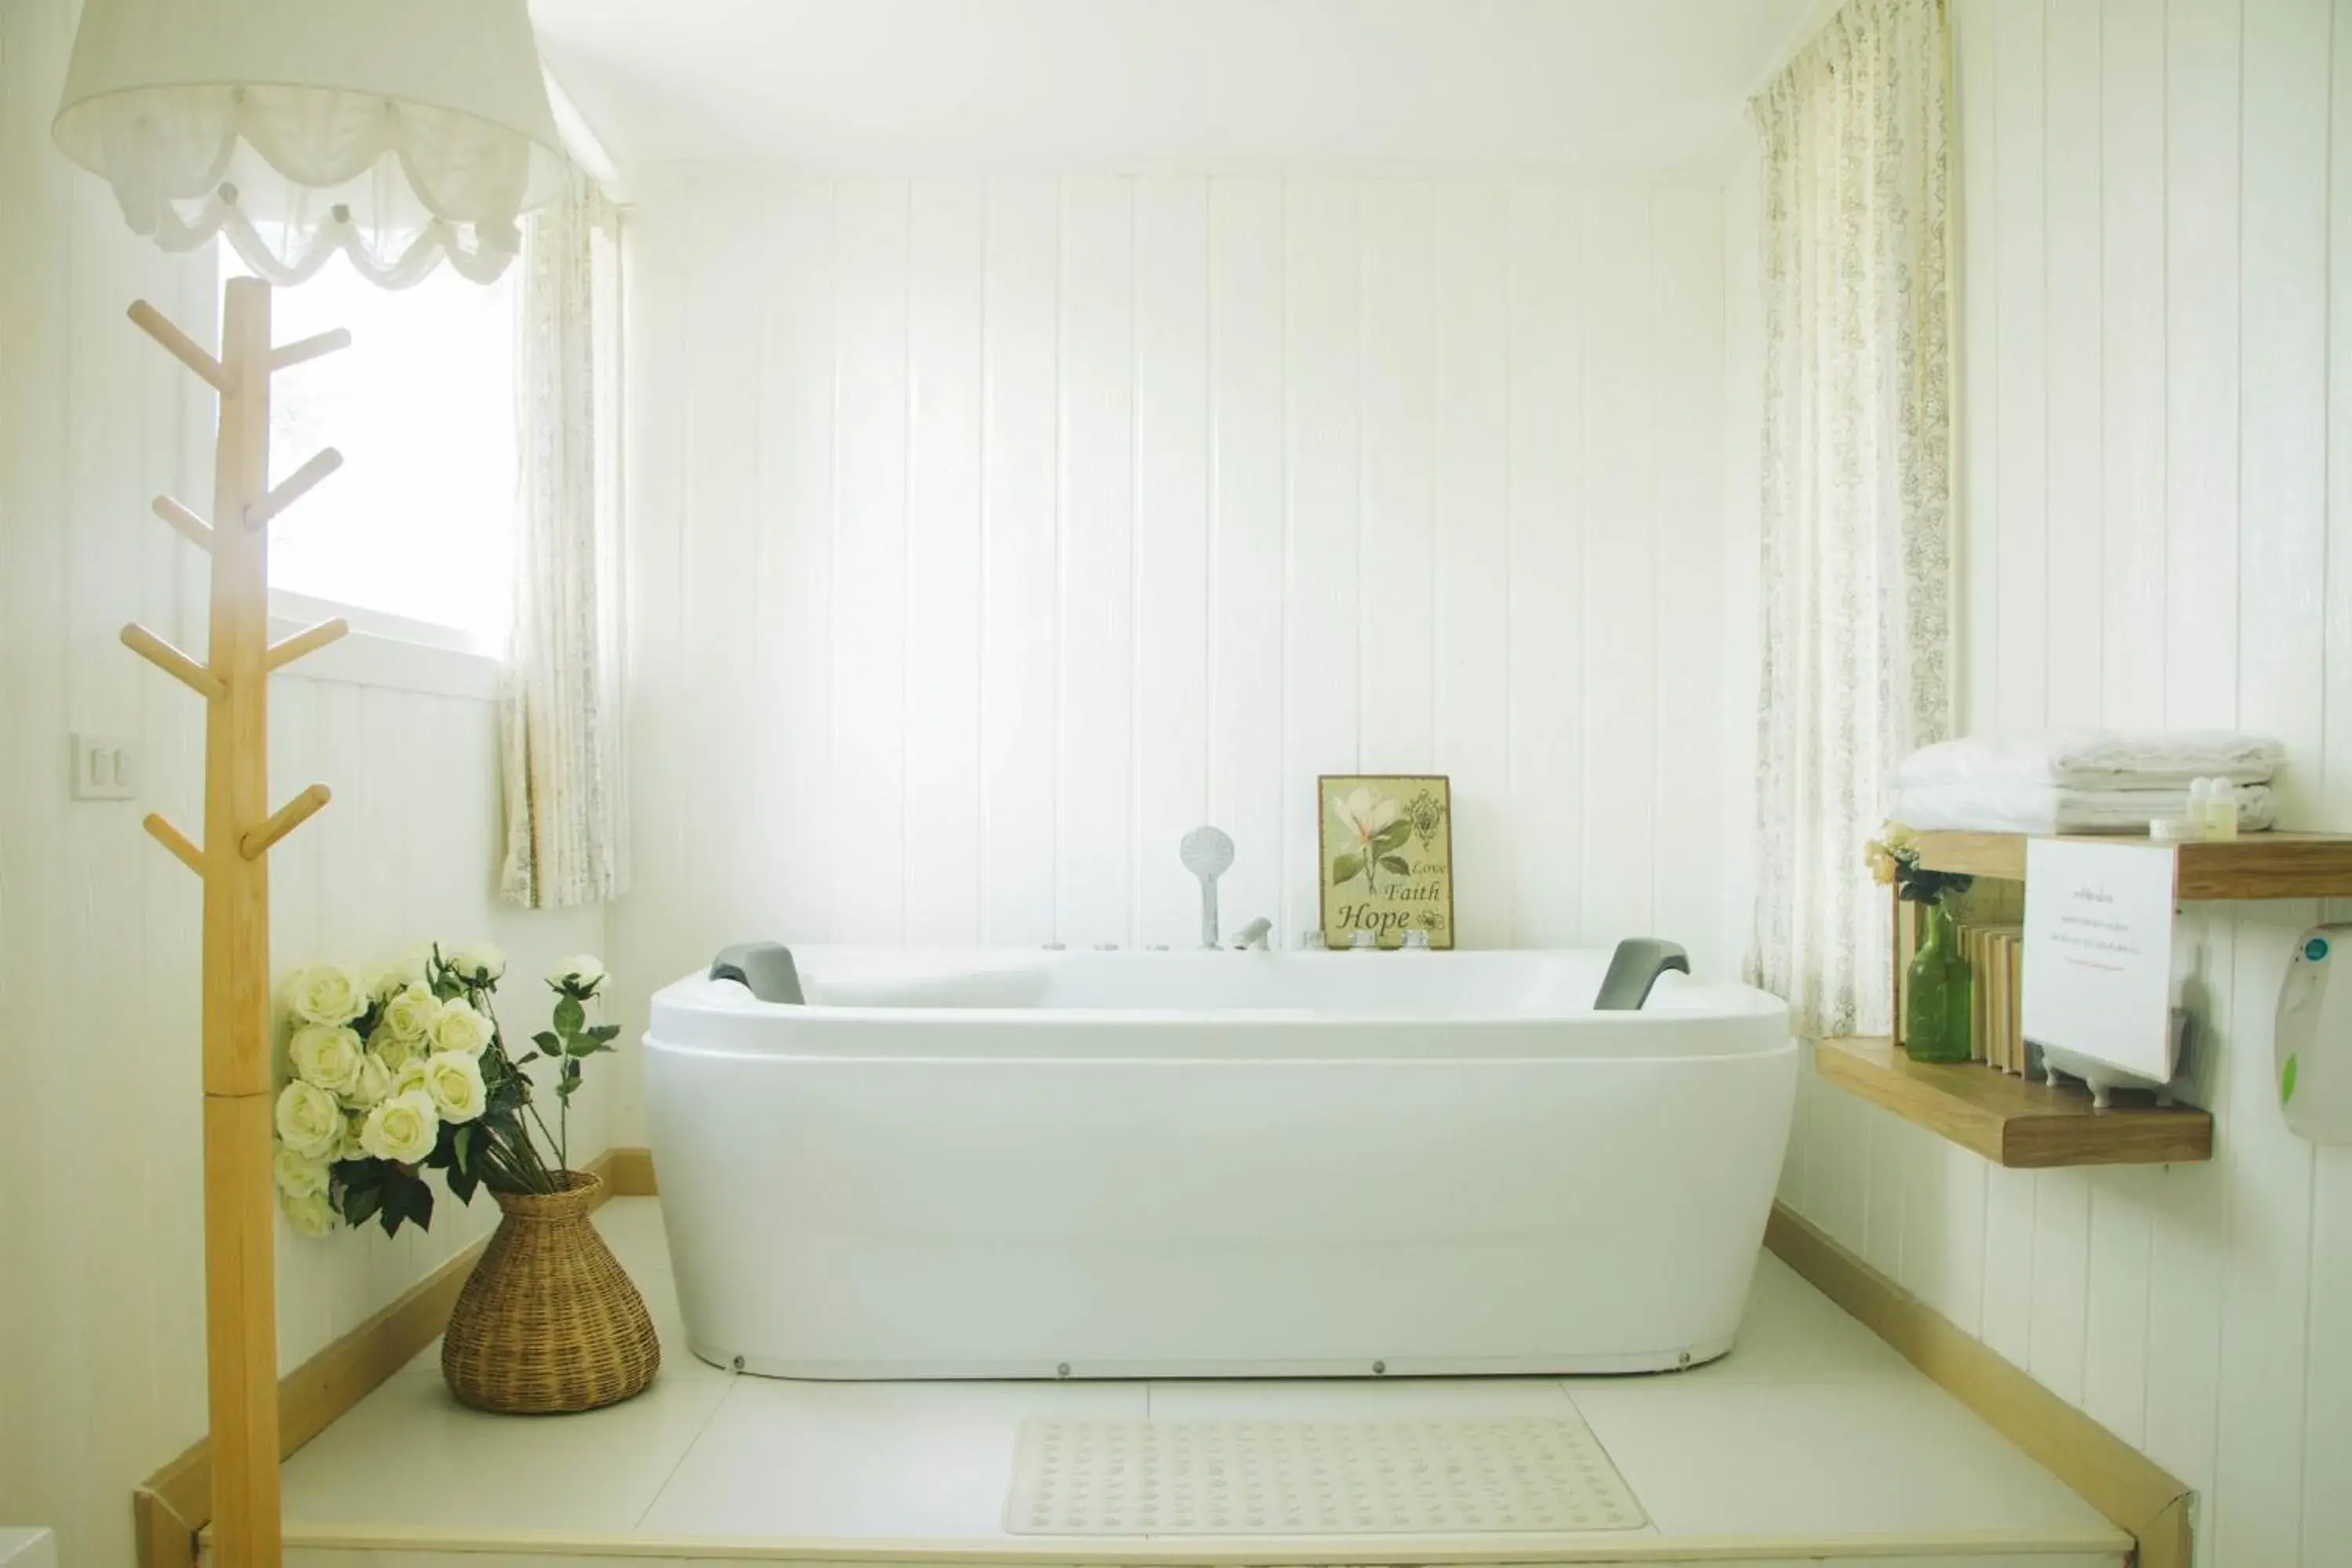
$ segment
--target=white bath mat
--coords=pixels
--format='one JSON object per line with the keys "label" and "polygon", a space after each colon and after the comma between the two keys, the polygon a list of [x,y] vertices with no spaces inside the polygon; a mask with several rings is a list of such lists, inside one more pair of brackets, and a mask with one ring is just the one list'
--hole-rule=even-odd
{"label": "white bath mat", "polygon": [[1026,1420],[1020,1428],[1005,1528],[1013,1534],[1161,1535],[1425,1534],[1633,1530],[1647,1522],[1643,1511],[1588,1428],[1575,1419],[1456,1419],[1453,1420]]}

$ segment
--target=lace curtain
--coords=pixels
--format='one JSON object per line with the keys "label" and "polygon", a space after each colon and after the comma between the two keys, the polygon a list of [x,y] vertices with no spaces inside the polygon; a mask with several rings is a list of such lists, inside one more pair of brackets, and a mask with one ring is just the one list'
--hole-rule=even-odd
{"label": "lace curtain", "polygon": [[516,355],[519,472],[514,620],[499,722],[505,841],[500,884],[503,897],[526,908],[565,907],[615,897],[627,884],[618,615],[620,451],[618,436],[621,355],[619,213],[590,180],[575,172],[559,198],[526,221],[521,251]]}
{"label": "lace curtain", "polygon": [[1788,999],[1801,1036],[1883,1031],[1887,1026],[1890,926],[1885,895],[1863,871],[1860,847],[1877,824],[1891,771],[1910,750],[1946,737],[1951,726],[1952,559],[1948,309],[1949,55],[1941,0],[1850,0],[1752,106],[1762,146],[1764,412],[1761,514],[1762,669],[1759,763],[1758,907],[1749,978]]}

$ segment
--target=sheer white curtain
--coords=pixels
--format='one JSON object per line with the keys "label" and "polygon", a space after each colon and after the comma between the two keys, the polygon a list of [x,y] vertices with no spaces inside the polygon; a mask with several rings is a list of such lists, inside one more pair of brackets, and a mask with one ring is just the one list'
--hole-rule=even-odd
{"label": "sheer white curtain", "polygon": [[619,212],[586,176],[574,172],[562,195],[524,225],[517,318],[518,495],[514,616],[501,717],[500,764],[506,839],[499,882],[504,898],[527,907],[564,907],[612,898],[626,889],[628,869],[620,681],[619,562],[621,333]]}
{"label": "sheer white curtain", "polygon": [[1951,725],[1952,558],[1948,304],[1949,52],[1941,0],[1850,0],[1753,104],[1762,146],[1762,248],[1765,362],[1761,516],[1763,667],[1759,728],[1758,898],[1750,978],[1789,999],[1798,1031],[1811,1036],[1885,1028],[1890,931],[1885,895],[1862,870],[1860,847],[1878,822],[1892,769],[1911,749],[1946,737]]}

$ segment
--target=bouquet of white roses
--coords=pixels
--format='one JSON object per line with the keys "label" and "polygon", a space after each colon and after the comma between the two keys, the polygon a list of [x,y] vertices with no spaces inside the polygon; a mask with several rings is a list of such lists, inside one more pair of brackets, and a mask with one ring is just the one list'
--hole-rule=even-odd
{"label": "bouquet of white roses", "polygon": [[[499,1191],[551,1194],[568,1182],[568,1109],[587,1057],[612,1049],[618,1026],[589,1026],[585,1012],[606,979],[602,963],[588,955],[566,961],[547,981],[556,996],[551,1028],[533,1037],[534,1050],[509,1055],[491,1002],[506,964],[498,949],[479,944],[448,953],[425,943],[364,983],[349,969],[327,963],[297,971],[283,987],[290,1076],[276,1102],[275,1175],[282,1208],[297,1229],[314,1236],[375,1218],[389,1236],[404,1221],[429,1226],[435,1197],[423,1172],[440,1169],[453,1195],[467,1203],[483,1183]],[[524,1068],[542,1059],[556,1062],[557,1125],[549,1128]]]}

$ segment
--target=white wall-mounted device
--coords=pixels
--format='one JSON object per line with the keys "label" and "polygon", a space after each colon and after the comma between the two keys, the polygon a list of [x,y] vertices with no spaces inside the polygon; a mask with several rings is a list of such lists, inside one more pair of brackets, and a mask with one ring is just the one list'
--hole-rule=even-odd
{"label": "white wall-mounted device", "polygon": [[2284,1120],[2293,1133],[2321,1143],[2352,1143],[2352,973],[2342,973],[2352,966],[2352,923],[2315,926],[2300,935],[2282,985],[2274,1023],[2275,1082]]}

